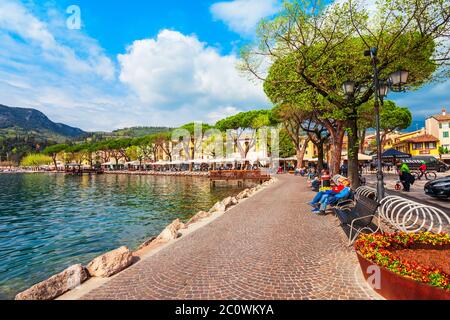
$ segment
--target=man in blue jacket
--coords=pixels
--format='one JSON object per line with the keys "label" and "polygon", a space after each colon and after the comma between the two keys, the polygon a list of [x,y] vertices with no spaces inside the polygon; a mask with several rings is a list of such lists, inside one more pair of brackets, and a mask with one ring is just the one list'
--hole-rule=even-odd
{"label": "man in blue jacket", "polygon": [[321,215],[326,215],[326,211],[328,206],[335,203],[339,202],[341,200],[348,199],[351,194],[350,181],[345,179],[339,186],[334,188],[331,190],[324,192],[318,194],[315,198],[310,204],[316,208],[311,212]]}

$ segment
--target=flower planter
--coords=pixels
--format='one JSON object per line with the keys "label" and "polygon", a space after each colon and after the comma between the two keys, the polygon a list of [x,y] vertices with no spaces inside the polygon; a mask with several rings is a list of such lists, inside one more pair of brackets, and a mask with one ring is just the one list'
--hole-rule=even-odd
{"label": "flower planter", "polygon": [[[373,288],[378,294],[389,300],[450,300],[450,291],[428,285],[402,276],[394,273],[380,266],[380,273],[381,281],[379,289]],[[359,254],[358,255],[359,262],[366,281],[368,281],[372,273],[367,272],[371,266],[376,266],[376,264],[366,259]]]}
{"label": "flower planter", "polygon": [[389,300],[450,300],[450,277],[448,260],[450,244],[450,237],[446,234],[419,233],[415,234],[398,233],[390,235],[377,234],[373,235],[364,235],[360,237],[355,246],[361,268],[365,278],[374,288],[377,293]]}

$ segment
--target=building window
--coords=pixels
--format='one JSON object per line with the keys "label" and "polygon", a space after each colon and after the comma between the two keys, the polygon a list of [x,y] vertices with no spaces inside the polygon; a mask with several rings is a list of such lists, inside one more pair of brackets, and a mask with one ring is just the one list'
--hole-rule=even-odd
{"label": "building window", "polygon": [[413,146],[413,150],[418,150],[423,149],[423,144],[421,143],[414,143]]}
{"label": "building window", "polygon": [[436,149],[436,147],[437,147],[435,142],[429,142],[431,143],[426,143],[426,149]]}
{"label": "building window", "polygon": [[449,138],[449,132],[443,132],[443,138]]}
{"label": "building window", "polygon": [[442,129],[442,125],[443,124],[439,123],[439,129]]}

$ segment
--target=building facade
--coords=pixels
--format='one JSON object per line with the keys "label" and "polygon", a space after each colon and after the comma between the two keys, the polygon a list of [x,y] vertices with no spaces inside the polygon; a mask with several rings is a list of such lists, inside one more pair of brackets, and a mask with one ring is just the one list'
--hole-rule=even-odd
{"label": "building facade", "polygon": [[440,144],[445,148],[450,149],[450,114],[447,114],[447,110],[444,108],[441,114],[432,116],[426,119],[426,128],[427,134],[437,137],[440,141]]}

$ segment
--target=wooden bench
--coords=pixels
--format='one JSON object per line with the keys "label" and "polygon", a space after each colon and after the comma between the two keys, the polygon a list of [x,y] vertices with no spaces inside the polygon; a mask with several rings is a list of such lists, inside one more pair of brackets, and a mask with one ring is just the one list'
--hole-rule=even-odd
{"label": "wooden bench", "polygon": [[333,205],[332,204],[332,208],[341,209],[341,210],[355,207],[357,202],[360,197],[365,197],[374,200],[377,198],[376,193],[377,195],[377,191],[375,189],[364,186],[357,188],[354,192],[353,190],[351,194],[347,199],[343,199],[337,203]]}

